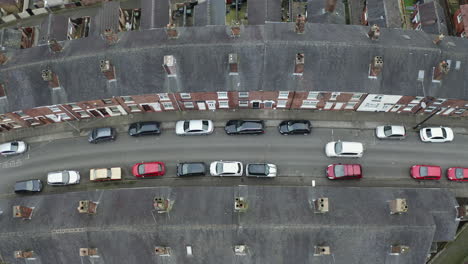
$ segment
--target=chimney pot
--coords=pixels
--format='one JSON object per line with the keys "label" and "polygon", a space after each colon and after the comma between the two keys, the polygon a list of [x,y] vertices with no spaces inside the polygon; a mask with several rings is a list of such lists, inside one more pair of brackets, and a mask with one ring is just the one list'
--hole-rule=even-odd
{"label": "chimney pot", "polygon": [[0,64],[2,65],[6,63],[8,61],[8,57],[2,52],[0,52]]}
{"label": "chimney pot", "polygon": [[381,56],[374,56],[372,60],[370,66],[369,77],[375,79],[381,73],[383,66],[383,57]]}
{"label": "chimney pot", "polygon": [[109,60],[101,60],[100,63],[100,69],[101,71],[108,80],[114,80],[115,78],[115,67],[111,64]]}
{"label": "chimney pot", "polygon": [[178,38],[178,32],[176,28],[175,24],[171,23],[166,26],[166,33],[169,39],[174,39]]}
{"label": "chimney pot", "polygon": [[55,39],[50,39],[49,41],[48,39],[48,44],[51,51],[56,52],[61,52],[63,48],[62,47]]}
{"label": "chimney pot", "polygon": [[229,67],[229,75],[238,75],[238,57],[236,53],[232,53],[228,55]]}
{"label": "chimney pot", "polygon": [[103,34],[105,39],[109,45],[112,45],[117,43],[119,39],[118,40],[118,35],[112,30],[114,29],[107,28],[109,29],[105,29]]}
{"label": "chimney pot", "polygon": [[305,25],[306,21],[305,16],[303,16],[300,14],[299,13],[296,19],[295,30],[295,32],[299,34],[303,34],[305,30]]}
{"label": "chimney pot", "polygon": [[449,65],[447,61],[442,61],[434,68],[433,79],[433,80],[437,81],[441,81],[446,74],[448,74],[449,70]]}
{"label": "chimney pot", "polygon": [[239,37],[241,32],[240,23],[236,21],[236,23],[235,21],[231,27],[231,37]]}
{"label": "chimney pot", "polygon": [[293,75],[295,75],[302,76],[304,71],[304,66],[305,60],[304,53],[297,53],[296,55],[295,62],[295,66]]}
{"label": "chimney pot", "polygon": [[372,40],[377,40],[379,38],[380,34],[380,29],[378,25],[374,24],[370,29],[368,33],[368,37]]}

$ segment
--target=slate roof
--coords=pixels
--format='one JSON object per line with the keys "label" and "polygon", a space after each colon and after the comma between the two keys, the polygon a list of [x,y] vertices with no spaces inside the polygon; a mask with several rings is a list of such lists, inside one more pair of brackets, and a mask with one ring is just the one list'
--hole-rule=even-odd
{"label": "slate roof", "polygon": [[[455,219],[457,202],[448,190],[435,189],[350,188],[240,186],[236,187],[161,187],[137,189],[103,190],[52,195],[26,196],[0,200],[0,208],[5,209],[0,221],[0,254],[7,263],[24,263],[13,258],[13,250],[32,250],[40,263],[56,264],[69,263],[90,263],[88,258],[79,259],[78,248],[97,247],[102,263],[235,263],[387,263],[392,262],[417,264],[424,263],[432,242],[453,240],[458,224]],[[35,207],[31,220],[14,219],[8,209],[15,205],[31,206]],[[394,215],[389,214],[389,201],[396,198],[407,198],[409,209],[408,214]],[[174,203],[170,214],[159,214],[153,210],[152,202],[154,197],[170,198]],[[99,201],[96,215],[79,214],[77,210],[79,200]],[[315,214],[309,201],[323,197],[329,198],[330,211],[325,214]],[[248,210],[243,213],[234,212],[234,197],[243,196],[248,201]],[[411,247],[407,254],[399,256],[388,255],[392,243]],[[315,245],[330,245],[332,255],[319,257],[312,254]],[[172,255],[166,258],[154,255],[154,246],[166,246],[171,248]],[[249,252],[246,256],[234,256],[233,246],[246,244]],[[193,256],[186,256],[186,246],[192,246]]]}
{"label": "slate roof", "polygon": [[326,4],[326,0],[308,0],[307,7],[307,22],[313,23],[336,24],[346,24],[345,15],[345,5],[341,0],[337,0],[336,6],[334,12],[330,13],[330,12],[325,11]]}

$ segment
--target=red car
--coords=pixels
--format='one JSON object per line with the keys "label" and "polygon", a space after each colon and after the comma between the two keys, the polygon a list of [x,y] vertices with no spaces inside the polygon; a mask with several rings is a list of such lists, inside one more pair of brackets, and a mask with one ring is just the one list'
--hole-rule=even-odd
{"label": "red car", "polygon": [[411,167],[410,172],[411,176],[415,179],[439,180],[441,177],[442,171],[440,166],[422,165],[415,165]]}
{"label": "red car", "polygon": [[452,167],[447,169],[447,177],[449,180],[456,181],[468,181],[468,168],[456,167]]}
{"label": "red car", "polygon": [[165,173],[165,166],[163,162],[148,162],[146,163],[138,163],[133,166],[132,171],[133,175],[136,177],[142,177],[163,176]]}
{"label": "red car", "polygon": [[327,167],[327,175],[328,179],[334,180],[337,179],[357,179],[362,178],[362,169],[361,165],[357,164],[332,164]]}

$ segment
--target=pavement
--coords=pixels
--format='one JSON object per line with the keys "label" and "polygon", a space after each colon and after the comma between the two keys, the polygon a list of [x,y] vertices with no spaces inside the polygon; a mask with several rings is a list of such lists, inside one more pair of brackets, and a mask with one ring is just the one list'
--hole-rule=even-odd
{"label": "pavement", "polygon": [[[154,120],[162,122],[163,128],[173,128],[175,124],[174,121],[185,119],[210,119],[214,121],[216,127],[223,127],[226,121],[230,119],[261,119],[266,121],[266,126],[276,126],[280,120],[293,119],[304,119],[311,120],[313,128],[330,128],[359,129],[363,130],[370,129],[375,129],[376,125],[389,124],[401,124],[410,129],[425,119],[429,115],[417,114],[405,114],[370,112],[321,111],[297,110],[267,110],[253,109],[241,110],[236,109],[232,110],[204,111],[181,111],[165,112],[143,113],[135,113],[124,116],[101,118],[86,119],[78,121],[70,121],[42,126],[21,129],[0,133],[0,142],[6,142],[17,139],[21,139],[30,142],[50,141],[51,140],[85,136],[88,131],[95,127],[104,127],[108,126],[115,127],[120,132],[126,132],[129,123]],[[435,115],[423,124],[423,126],[428,126],[432,125],[437,126],[441,125],[453,127],[455,134],[468,134],[468,123],[466,118],[439,116]]]}

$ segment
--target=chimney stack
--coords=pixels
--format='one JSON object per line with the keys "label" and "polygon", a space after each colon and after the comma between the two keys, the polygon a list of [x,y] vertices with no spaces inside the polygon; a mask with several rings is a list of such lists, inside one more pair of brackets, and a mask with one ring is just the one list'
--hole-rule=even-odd
{"label": "chimney stack", "polygon": [[89,200],[81,200],[80,202],[79,200],[79,205],[77,209],[79,212],[80,213],[85,214],[83,213],[90,214],[95,214],[97,210],[97,203]]}
{"label": "chimney stack", "polygon": [[442,61],[434,68],[433,79],[433,80],[437,81],[441,81],[446,74],[448,74],[449,70],[449,65],[446,61]]}
{"label": "chimney stack", "polygon": [[231,37],[239,37],[241,32],[240,24],[237,20],[231,27]]}
{"label": "chimney stack", "polygon": [[97,257],[98,255],[98,249],[96,248],[80,248],[79,253],[80,256],[83,257],[87,256],[92,257]]}
{"label": "chimney stack", "polygon": [[296,55],[295,62],[295,66],[293,75],[302,76],[304,71],[304,64],[305,62],[304,53],[297,53]]}
{"label": "chimney stack", "polygon": [[336,7],[337,1],[338,0],[324,0],[326,1],[326,5],[325,10],[330,13],[333,13]]}
{"label": "chimney stack", "polygon": [[14,254],[15,259],[21,258],[24,259],[36,259],[34,258],[33,257],[33,253],[35,252],[31,251],[27,251],[17,250],[19,251],[15,251]]}
{"label": "chimney stack", "polygon": [[376,79],[379,74],[381,73],[383,66],[383,57],[381,56],[374,56],[372,60],[370,66],[369,74],[369,78]]}
{"label": "chimney stack", "polygon": [[316,213],[328,213],[329,211],[329,205],[328,198],[323,197],[325,198],[320,198],[313,200],[313,205],[315,214]]}
{"label": "chimney stack", "polygon": [[391,245],[391,248],[390,255],[398,255],[407,253],[409,251],[409,247],[408,246],[400,245]]}
{"label": "chimney stack", "polygon": [[232,53],[228,55],[229,67],[229,75],[238,75],[238,57],[236,53]]}
{"label": "chimney stack", "polygon": [[34,209],[33,207],[29,207],[18,205],[14,206],[13,207],[13,216],[14,218],[31,219],[32,217],[33,209]]}
{"label": "chimney stack", "polygon": [[177,76],[176,61],[176,60],[173,55],[168,55],[164,56],[164,61],[163,68],[164,68],[166,72],[168,77],[175,77]]}
{"label": "chimney stack", "polygon": [[178,38],[178,32],[176,28],[176,25],[172,23],[171,23],[166,26],[166,33],[169,39],[174,39]]}
{"label": "chimney stack", "polygon": [[153,205],[155,210],[159,213],[168,213],[172,208],[172,206],[174,202],[169,199],[165,199],[161,197],[155,197],[154,200]]}
{"label": "chimney stack", "polygon": [[408,207],[406,199],[400,198],[396,198],[398,199],[392,200],[390,202],[390,214],[398,214],[407,213],[408,211]]}
{"label": "chimney stack", "polygon": [[54,52],[61,52],[63,49],[61,45],[54,39],[50,39],[49,41],[48,39],[48,44],[51,51]]}
{"label": "chimney stack", "polygon": [[60,87],[59,79],[57,75],[49,69],[45,69],[47,70],[42,70],[42,78],[43,80],[48,82],[50,88],[55,88]]}
{"label": "chimney stack", "polygon": [[314,256],[320,256],[329,255],[331,254],[330,247],[328,246],[315,246],[314,249]]}
{"label": "chimney stack", "polygon": [[2,52],[0,52],[0,64],[2,65],[6,63],[8,61],[8,57]]}
{"label": "chimney stack", "polygon": [[442,34],[438,35],[433,41],[433,43],[437,45],[441,43],[440,42],[446,37]]}
{"label": "chimney stack", "polygon": [[168,247],[159,246],[155,247],[155,254],[159,256],[170,256],[171,254],[171,248],[169,247]]}
{"label": "chimney stack", "polygon": [[370,29],[368,33],[368,37],[372,40],[377,40],[379,38],[380,34],[380,29],[378,25],[374,24]]}
{"label": "chimney stack", "polygon": [[303,16],[300,14],[299,13],[296,19],[295,30],[295,32],[299,34],[303,34],[305,29],[305,25],[306,21],[305,16]]}
{"label": "chimney stack", "polygon": [[101,60],[100,63],[100,69],[101,71],[108,80],[115,80],[115,67],[111,64],[109,60]]}
{"label": "chimney stack", "polygon": [[236,197],[235,200],[234,207],[234,211],[237,212],[246,212],[248,208],[248,204],[245,198],[243,197]]}
{"label": "chimney stack", "polygon": [[116,44],[118,41],[118,35],[112,30],[114,29],[105,29],[103,35],[108,44],[111,45]]}
{"label": "chimney stack", "polygon": [[234,247],[234,251],[235,255],[237,255],[242,256],[247,254],[247,249],[248,249],[246,245],[235,245]]}

